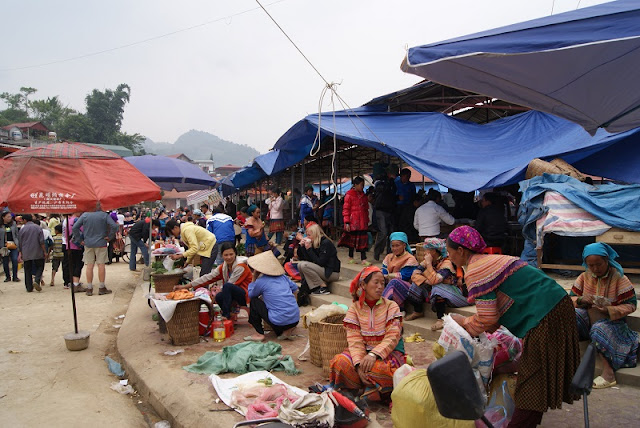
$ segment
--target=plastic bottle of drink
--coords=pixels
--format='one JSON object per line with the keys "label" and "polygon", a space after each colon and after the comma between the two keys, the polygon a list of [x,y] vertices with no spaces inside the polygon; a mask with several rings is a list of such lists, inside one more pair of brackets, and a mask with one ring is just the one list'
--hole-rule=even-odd
{"label": "plastic bottle of drink", "polygon": [[215,317],[213,325],[213,338],[215,342],[220,342],[224,341],[226,337],[224,324],[220,313],[218,312]]}

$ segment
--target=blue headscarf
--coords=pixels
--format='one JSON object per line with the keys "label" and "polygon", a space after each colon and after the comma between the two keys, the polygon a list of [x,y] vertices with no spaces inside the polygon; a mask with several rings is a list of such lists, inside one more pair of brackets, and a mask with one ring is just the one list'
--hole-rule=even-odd
{"label": "blue headscarf", "polygon": [[253,213],[258,207],[254,204],[253,204],[247,208],[247,214],[251,216]]}
{"label": "blue headscarf", "polygon": [[624,273],[622,266],[614,260],[619,256],[615,250],[606,243],[598,242],[585,246],[582,255],[583,261],[582,265],[586,268],[588,268],[586,261],[587,256],[596,255],[606,257],[610,266],[614,267],[623,277]]}
{"label": "blue headscarf", "polygon": [[408,238],[405,232],[394,232],[390,234],[390,241],[401,241],[405,243],[406,245],[406,251],[412,254],[412,252],[408,242]]}

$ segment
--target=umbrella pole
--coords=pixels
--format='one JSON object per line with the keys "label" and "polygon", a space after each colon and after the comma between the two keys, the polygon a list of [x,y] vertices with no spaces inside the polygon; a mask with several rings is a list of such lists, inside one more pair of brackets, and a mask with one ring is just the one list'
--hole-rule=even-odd
{"label": "umbrella pole", "polygon": [[73,260],[71,254],[71,250],[70,246],[71,242],[69,234],[69,218],[68,214],[65,214],[66,224],[65,231],[67,246],[67,253],[69,274],[71,279],[71,293],[73,313],[75,334],[78,334],[77,313],[75,299],[75,294],[73,280]]}

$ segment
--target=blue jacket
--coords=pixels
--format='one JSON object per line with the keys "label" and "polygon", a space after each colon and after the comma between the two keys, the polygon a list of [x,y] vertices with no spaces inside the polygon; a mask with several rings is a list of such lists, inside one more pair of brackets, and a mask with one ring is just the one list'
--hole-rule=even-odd
{"label": "blue jacket", "polygon": [[[118,229],[118,225],[114,221],[108,213],[101,211],[86,212],[80,216],[78,220],[73,225],[73,240],[76,242],[84,241],[84,246],[91,248],[107,247],[107,242],[104,237],[109,237],[110,240],[113,240]],[[83,232],[79,230],[84,225]]]}
{"label": "blue jacket", "polygon": [[289,325],[298,322],[300,318],[300,314],[296,299],[293,293],[298,289],[297,285],[290,280],[286,275],[276,276],[270,276],[262,274],[256,281],[249,284],[248,291],[249,298],[261,296],[268,310],[268,317],[272,324],[279,326]]}
{"label": "blue jacket", "polygon": [[210,232],[214,234],[218,243],[227,242],[235,242],[235,238],[234,223],[233,219],[229,216],[225,214],[221,213],[217,213],[208,220],[206,225],[206,229]]}

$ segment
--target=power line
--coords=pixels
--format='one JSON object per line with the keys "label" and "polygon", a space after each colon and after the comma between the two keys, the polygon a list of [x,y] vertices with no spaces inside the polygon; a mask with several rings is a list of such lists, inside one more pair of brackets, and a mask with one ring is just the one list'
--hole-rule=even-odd
{"label": "power line", "polygon": [[[260,7],[255,7],[234,14],[208,21],[195,25],[177,30],[119,46],[102,50],[81,55],[64,59],[56,60],[44,63],[17,67],[0,69],[0,71],[13,71],[37,68],[78,60],[103,54],[127,48],[146,43],[203,27],[212,24],[227,20],[231,18],[243,15],[260,9]],[[269,4],[269,6],[286,1],[284,0],[278,0]]]}

